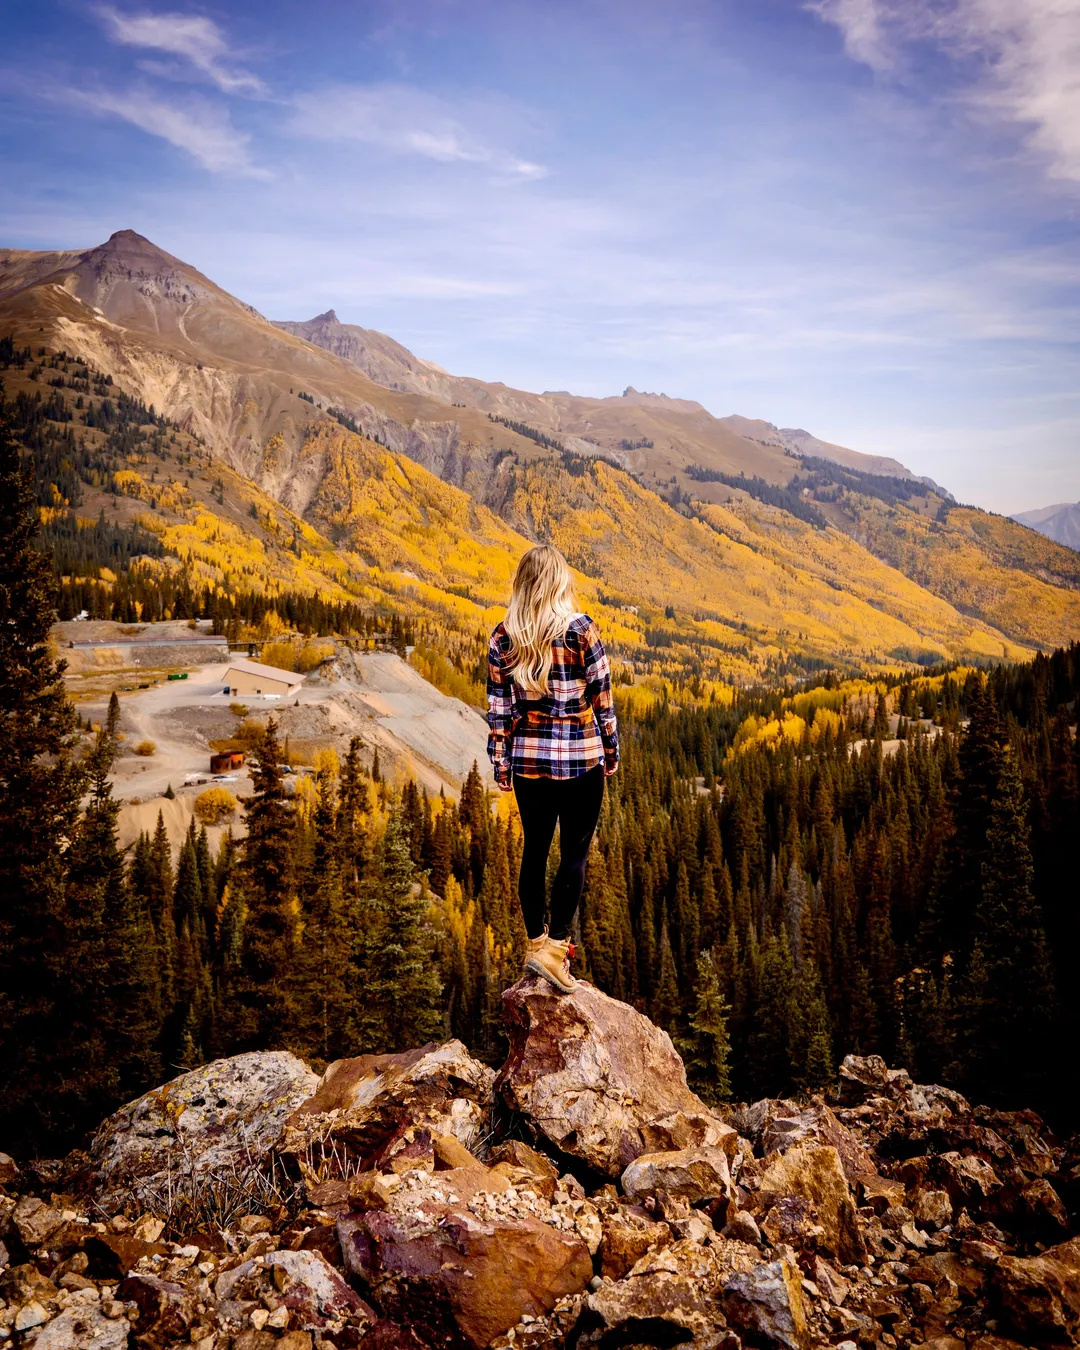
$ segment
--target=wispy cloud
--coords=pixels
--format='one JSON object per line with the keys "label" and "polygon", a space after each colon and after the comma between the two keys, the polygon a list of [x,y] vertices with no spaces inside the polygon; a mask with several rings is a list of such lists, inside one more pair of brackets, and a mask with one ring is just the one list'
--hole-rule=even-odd
{"label": "wispy cloud", "polygon": [[110,38],[121,44],[164,53],[184,59],[200,74],[226,93],[263,93],[264,85],[258,77],[238,65],[223,32],[213,20],[204,16],[178,13],[122,12],[107,4],[96,10]]}
{"label": "wispy cloud", "polygon": [[491,119],[463,113],[441,97],[403,84],[381,84],[369,86],[337,85],[298,96],[294,129],[301,134],[323,140],[354,141],[380,147],[397,154],[416,155],[444,163],[475,164],[518,179],[544,178],[548,170],[505,149],[476,122]]}
{"label": "wispy cloud", "polygon": [[825,21],[832,23],[841,30],[846,52],[854,59],[879,71],[889,70],[894,63],[894,41],[887,24],[886,5],[882,0],[810,0],[806,7]]}
{"label": "wispy cloud", "polygon": [[164,99],[147,89],[137,88],[129,91],[68,89],[58,92],[57,97],[99,114],[116,116],[188,153],[203,167],[212,172],[262,178],[269,176],[251,162],[248,149],[250,137],[232,125],[227,112],[214,104],[190,98],[181,105]]}
{"label": "wispy cloud", "polygon": [[1054,177],[1080,182],[1080,0],[946,0],[945,5],[934,0],[810,0],[806,7],[841,31],[848,54],[883,74],[901,65],[905,46],[916,41],[930,42],[953,57],[971,61],[975,70],[970,98],[975,106],[1029,128],[1028,140]]}

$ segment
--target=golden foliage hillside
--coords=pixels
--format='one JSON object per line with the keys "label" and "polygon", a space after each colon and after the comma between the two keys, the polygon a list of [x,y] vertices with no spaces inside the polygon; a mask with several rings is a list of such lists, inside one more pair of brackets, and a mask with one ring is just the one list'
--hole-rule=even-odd
{"label": "golden foliage hillside", "polygon": [[1080,555],[1013,521],[968,507],[951,508],[942,523],[868,498],[859,498],[855,511],[857,527],[868,551],[910,577],[916,584],[965,613],[974,613],[1025,645],[1047,648],[1065,645],[1080,633]]}

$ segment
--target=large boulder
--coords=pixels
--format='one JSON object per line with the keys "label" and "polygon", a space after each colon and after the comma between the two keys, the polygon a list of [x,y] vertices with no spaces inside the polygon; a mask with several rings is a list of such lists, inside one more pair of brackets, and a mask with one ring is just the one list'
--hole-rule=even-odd
{"label": "large boulder", "polygon": [[667,1223],[652,1217],[644,1207],[630,1204],[615,1204],[602,1217],[602,1237],[599,1253],[601,1276],[618,1281],[644,1256],[651,1250],[670,1245],[673,1240],[672,1230]]}
{"label": "large boulder", "polygon": [[998,1261],[993,1280],[994,1292],[1008,1319],[1020,1335],[1038,1342],[1077,1344],[1080,1340],[1080,1238],[1075,1238],[1033,1257],[1023,1258],[1004,1256]]}
{"label": "large boulder", "polygon": [[733,1192],[727,1155],[721,1148],[700,1145],[679,1150],[641,1154],[623,1173],[621,1183],[624,1192],[630,1199],[638,1199],[661,1191],[681,1196],[693,1204],[714,1199],[731,1200]]}
{"label": "large boulder", "polygon": [[914,1086],[906,1069],[890,1069],[883,1058],[877,1055],[860,1056],[849,1054],[843,1060],[839,1070],[841,1102],[848,1105],[864,1102],[874,1097],[897,1099],[905,1095]]}
{"label": "large boulder", "polygon": [[785,1350],[806,1350],[810,1342],[799,1270],[783,1257],[770,1263],[757,1265],[751,1270],[735,1274],[726,1284],[722,1296],[724,1312],[729,1323],[743,1334],[750,1344],[781,1347]]}
{"label": "large boulder", "polygon": [[411,1166],[413,1159],[426,1159],[435,1167],[435,1140],[450,1135],[466,1146],[480,1134],[490,1109],[494,1072],[469,1054],[460,1041],[454,1040],[395,1054],[371,1055],[331,1062],[314,1092],[290,1114],[278,1151],[303,1159],[316,1169],[331,1154],[348,1159],[350,1169],[371,1167],[401,1153],[401,1167]]}
{"label": "large boulder", "polygon": [[429,1203],[404,1211],[381,1210],[348,1215],[337,1222],[346,1269],[391,1319],[413,1327],[425,1343],[479,1350],[526,1317],[544,1317],[563,1297],[583,1292],[594,1273],[588,1247],[575,1233],[561,1231],[535,1217],[479,1217],[463,1204]]}
{"label": "large boulder", "polygon": [[194,1199],[208,1176],[231,1177],[240,1187],[245,1177],[267,1159],[279,1137],[285,1120],[314,1090],[319,1079],[305,1063],[286,1051],[248,1053],[212,1062],[187,1073],[129,1103],[104,1122],[95,1135],[91,1150],[97,1204],[110,1213],[130,1207],[140,1211],[160,1209],[168,1203],[168,1196]]}
{"label": "large boulder", "polygon": [[[727,1283],[737,1275],[753,1271],[760,1261],[760,1253],[742,1244],[719,1239],[707,1247],[687,1238],[643,1255],[621,1280],[606,1280],[587,1298],[582,1320],[582,1345],[612,1346],[633,1345],[669,1345],[693,1339],[694,1344],[723,1345],[724,1338],[710,1339],[727,1325],[719,1300]],[[737,1347],[738,1339],[731,1337],[730,1344]]]}
{"label": "large boulder", "polygon": [[718,1117],[688,1088],[684,1067],[667,1034],[633,1008],[580,981],[572,995],[557,994],[541,979],[529,976],[503,992],[503,1006],[511,1050],[494,1087],[511,1108],[524,1114],[549,1143],[606,1177],[618,1178],[639,1155],[703,1145],[721,1148],[731,1157],[737,1144],[737,1132]]}
{"label": "large boulder", "polygon": [[794,1145],[807,1139],[834,1147],[838,1153],[846,1176],[853,1185],[862,1177],[875,1175],[877,1170],[873,1157],[849,1128],[840,1122],[832,1110],[819,1099],[815,1099],[807,1106],[800,1109],[787,1102],[776,1102],[776,1110],[767,1112],[760,1134],[760,1148],[763,1156],[773,1152],[785,1152]]}
{"label": "large boulder", "polygon": [[[791,1147],[783,1154],[757,1164],[756,1190],[750,1206],[765,1230],[769,1231],[768,1215],[777,1209],[775,1237],[800,1247],[797,1226],[814,1231],[814,1244],[824,1255],[834,1257],[843,1264],[864,1264],[867,1252],[858,1224],[855,1206],[839,1153],[834,1147],[806,1140]],[[742,1184],[752,1184],[747,1167],[741,1175]],[[791,1201],[801,1201],[804,1205],[792,1206]]]}

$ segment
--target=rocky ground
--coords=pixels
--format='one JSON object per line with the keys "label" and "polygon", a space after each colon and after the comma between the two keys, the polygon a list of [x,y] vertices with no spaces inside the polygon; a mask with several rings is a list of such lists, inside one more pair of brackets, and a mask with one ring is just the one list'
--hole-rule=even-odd
{"label": "rocky ground", "polygon": [[124,1108],[101,1126],[88,1153],[20,1165],[0,1154],[0,1342],[43,1350],[197,1347],[201,1350],[458,1350],[691,1345],[708,1349],[929,1346],[936,1350],[1006,1350],[1080,1344],[1080,1244],[1070,1212],[1080,1192],[1080,1151],[1057,1142],[1034,1113],[979,1109],[944,1087],[919,1086],[875,1058],[845,1060],[834,1095],[712,1111],[690,1092],[670,1039],[637,1012],[585,985],[565,999],[526,979],[503,995],[512,1053],[497,1076],[456,1042],[333,1063],[321,1078],[285,1051],[243,1055],[195,1070]]}

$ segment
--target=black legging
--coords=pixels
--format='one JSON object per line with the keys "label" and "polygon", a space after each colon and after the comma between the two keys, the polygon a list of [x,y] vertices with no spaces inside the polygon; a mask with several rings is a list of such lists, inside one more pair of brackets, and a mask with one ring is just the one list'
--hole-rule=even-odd
{"label": "black legging", "polygon": [[583,775],[567,779],[512,777],[523,828],[523,848],[519,882],[519,899],[528,936],[535,939],[544,932],[547,860],[557,821],[560,827],[560,861],[551,892],[550,936],[560,941],[566,938],[583,891],[586,859],[601,808],[604,790],[603,766],[597,766]]}

